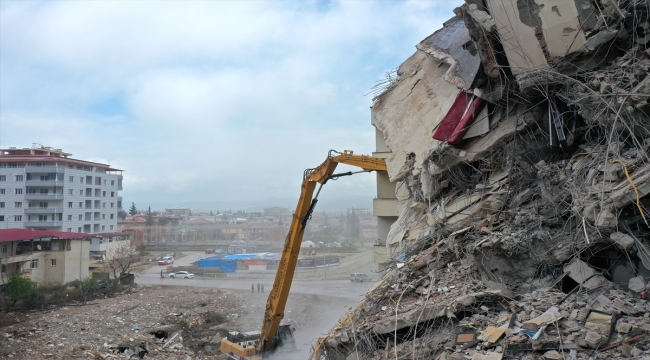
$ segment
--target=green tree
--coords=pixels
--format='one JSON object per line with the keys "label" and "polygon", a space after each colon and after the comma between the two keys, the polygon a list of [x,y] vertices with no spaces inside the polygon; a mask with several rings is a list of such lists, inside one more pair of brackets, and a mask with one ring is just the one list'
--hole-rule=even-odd
{"label": "green tree", "polygon": [[89,276],[83,280],[79,283],[79,289],[81,290],[84,300],[84,304],[88,303],[87,302],[87,296],[93,292],[97,286],[98,281],[91,276]]}
{"label": "green tree", "polygon": [[154,225],[154,221],[152,211],[151,213],[151,208],[149,205],[147,212],[146,220],[146,224],[147,226],[151,226]]}
{"label": "green tree", "polygon": [[128,214],[123,210],[119,210],[117,215],[119,219],[125,220]]}
{"label": "green tree", "polygon": [[9,281],[6,286],[5,290],[5,294],[12,302],[11,306],[14,306],[17,301],[24,299],[30,299],[33,294],[35,289],[36,283],[30,279],[15,273],[10,277]]}
{"label": "green tree", "polygon": [[348,211],[346,221],[346,236],[353,238],[358,238],[359,236],[359,219],[354,210],[353,208],[351,211]]}
{"label": "green tree", "polygon": [[159,217],[157,223],[157,224],[161,226],[165,226],[169,224],[169,219],[168,219],[164,217]]}
{"label": "green tree", "polygon": [[211,210],[209,214],[210,216],[214,216],[214,214]]}
{"label": "green tree", "polygon": [[129,214],[132,216],[135,216],[138,212],[136,207],[134,203],[133,202],[129,210]]}

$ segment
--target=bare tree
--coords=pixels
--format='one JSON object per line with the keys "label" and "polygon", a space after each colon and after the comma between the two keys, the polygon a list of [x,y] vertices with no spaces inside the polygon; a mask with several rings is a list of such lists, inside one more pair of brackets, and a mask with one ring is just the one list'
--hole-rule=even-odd
{"label": "bare tree", "polygon": [[114,278],[117,279],[123,274],[127,274],[134,269],[137,264],[142,261],[142,256],[137,250],[136,246],[130,241],[120,241],[106,251],[106,260],[105,260],[107,269],[112,273]]}

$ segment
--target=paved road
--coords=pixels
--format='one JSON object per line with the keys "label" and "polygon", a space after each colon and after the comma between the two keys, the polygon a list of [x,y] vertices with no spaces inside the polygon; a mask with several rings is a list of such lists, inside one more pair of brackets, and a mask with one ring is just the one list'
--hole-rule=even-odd
{"label": "paved road", "polygon": [[[195,287],[218,288],[237,290],[250,290],[252,282],[264,281],[265,289],[268,292],[272,285],[272,280],[267,278],[261,279],[238,279],[234,278],[224,279],[182,279],[160,278],[160,271],[167,268],[164,266],[158,266],[157,265],[148,269],[136,278],[136,283],[144,285],[169,285]],[[340,297],[356,301],[360,301],[362,297],[373,285],[373,283],[353,283],[348,280],[295,280],[292,282],[291,293],[311,294],[333,296]],[[187,266],[201,258],[205,257],[203,253],[195,252],[189,252],[183,257],[175,261],[174,266]]]}

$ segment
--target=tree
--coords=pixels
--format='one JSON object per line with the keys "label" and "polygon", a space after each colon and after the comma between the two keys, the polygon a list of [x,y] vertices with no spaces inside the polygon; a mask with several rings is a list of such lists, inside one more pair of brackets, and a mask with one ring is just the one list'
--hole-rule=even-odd
{"label": "tree", "polygon": [[151,208],[149,205],[147,212],[146,221],[146,225],[148,226],[152,226],[154,225],[154,221],[152,211],[151,213]]}
{"label": "tree", "polygon": [[214,214],[211,210],[209,214],[210,216],[214,216]]}
{"label": "tree", "polygon": [[346,235],[349,237],[354,238],[358,238],[359,236],[359,219],[354,210],[353,208],[352,210],[347,213],[346,224]]}
{"label": "tree", "polygon": [[27,299],[31,298],[34,292],[36,283],[30,279],[23,276],[15,272],[10,278],[6,286],[5,291],[5,295],[14,302],[10,306],[14,306],[16,302],[23,299]]}
{"label": "tree", "polygon": [[128,214],[123,210],[119,210],[117,215],[121,220],[125,220]]}
{"label": "tree", "polygon": [[94,278],[91,276],[89,276],[83,280],[79,283],[79,289],[81,290],[84,300],[84,304],[88,303],[87,302],[87,298],[88,294],[92,293],[97,286],[98,281]]}
{"label": "tree", "polygon": [[133,202],[129,210],[129,214],[132,216],[135,216],[138,212],[136,207],[134,203]]}
{"label": "tree", "polygon": [[164,217],[159,217],[157,223],[160,226],[165,226],[169,224],[170,220]]}
{"label": "tree", "polygon": [[142,260],[142,256],[138,252],[136,246],[127,240],[119,242],[107,251],[106,256],[106,265],[108,269],[113,275],[114,279],[119,279],[119,276],[123,274],[127,274]]}

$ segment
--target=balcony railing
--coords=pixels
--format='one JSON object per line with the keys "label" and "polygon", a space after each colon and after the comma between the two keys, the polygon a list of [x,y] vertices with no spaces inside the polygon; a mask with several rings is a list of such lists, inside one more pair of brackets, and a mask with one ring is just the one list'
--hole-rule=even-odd
{"label": "balcony railing", "polygon": [[26,186],[37,186],[35,187],[42,186],[40,187],[47,186],[63,186],[65,181],[61,180],[47,180],[33,179],[31,180],[27,180],[26,182]]}
{"label": "balcony railing", "polygon": [[25,199],[30,200],[62,200],[64,196],[63,194],[54,194],[34,193],[28,193],[26,194],[25,195]]}
{"label": "balcony railing", "polygon": [[25,213],[28,214],[47,214],[60,213],[64,212],[62,207],[43,207],[35,206],[33,207],[29,207],[25,209]]}
{"label": "balcony railing", "polygon": [[65,167],[56,166],[52,165],[46,165],[44,166],[26,166],[25,168],[25,172],[28,173],[65,173]]}
{"label": "balcony railing", "polygon": [[27,221],[25,222],[24,223],[24,227],[30,228],[31,227],[40,227],[38,228],[45,227],[61,227],[63,223],[63,221]]}

